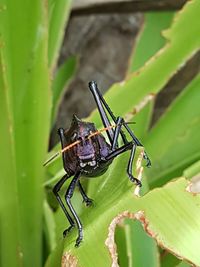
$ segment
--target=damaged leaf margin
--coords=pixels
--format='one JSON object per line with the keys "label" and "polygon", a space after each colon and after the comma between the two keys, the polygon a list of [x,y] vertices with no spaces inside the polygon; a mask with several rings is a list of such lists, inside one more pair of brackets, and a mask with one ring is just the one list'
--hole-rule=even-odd
{"label": "damaged leaf margin", "polygon": [[136,213],[135,214],[128,211],[124,211],[124,212],[118,215],[114,218],[109,226],[108,232],[108,236],[105,242],[105,244],[107,247],[109,251],[112,261],[112,267],[119,267],[118,261],[117,248],[116,244],[114,239],[115,231],[117,225],[122,223],[125,218],[134,219],[138,219],[141,215],[139,214],[144,212],[140,211]]}
{"label": "damaged leaf margin", "polygon": [[[124,97],[124,89],[129,97],[126,101],[126,106],[120,105],[117,106],[118,115],[119,114],[124,117],[133,110],[133,114],[136,110],[132,108],[140,103],[144,104],[140,105],[140,109],[145,107],[144,106],[153,99],[147,101],[148,95],[154,99],[153,95],[159,93],[173,75],[199,50],[200,40],[198,33],[200,24],[198,21],[198,14],[200,7],[200,1],[189,1],[180,12],[178,12],[174,18],[171,28],[163,32],[163,35],[167,41],[164,47],[163,47],[153,56],[138,70],[128,75],[124,81],[114,84],[111,88],[105,95],[106,100],[114,111],[117,101],[121,101]],[[89,119],[96,122],[98,128],[101,124],[97,112],[94,111],[91,115]],[[191,23],[195,21],[192,31],[187,27],[188,23]],[[187,47],[182,45],[187,41]]]}
{"label": "damaged leaf margin", "polygon": [[78,265],[78,261],[76,257],[70,254],[70,252],[65,253],[62,257],[62,265],[60,266],[65,267],[77,267]]}
{"label": "damaged leaf margin", "polygon": [[[178,258],[188,262],[194,266],[200,266],[200,257],[196,248],[200,245],[200,194],[195,195],[187,192],[188,181],[184,178],[179,178],[160,188],[156,188],[141,198],[134,195],[131,191],[126,195],[114,206],[109,209],[102,208],[102,204],[95,207],[92,212],[88,212],[83,221],[87,221],[85,229],[85,240],[78,249],[72,247],[76,236],[74,231],[68,241],[69,247],[65,250],[62,267],[66,267],[68,263],[67,261],[71,260],[75,267],[82,266],[94,266],[94,263],[89,255],[93,255],[98,251],[101,256],[101,266],[107,266],[118,267],[118,259],[116,247],[114,240],[114,236],[116,225],[122,222],[123,218],[128,218],[137,220],[141,222],[146,233],[156,241],[159,246],[165,249]],[[97,223],[93,225],[93,216],[95,216]],[[87,250],[87,256],[83,252]],[[97,214],[100,214],[97,219]],[[78,258],[78,264],[76,261]]]}
{"label": "damaged leaf margin", "polygon": [[[158,245],[159,246],[164,249],[178,258],[187,262],[192,266],[200,266],[198,265],[200,264],[196,265],[197,263],[194,264],[191,260],[181,253],[177,252],[176,250],[169,246],[169,243],[162,237],[162,233],[160,233],[158,229],[156,231],[154,228],[153,222],[150,221],[144,210],[140,210],[134,213],[127,211],[125,211],[117,215],[112,221],[109,226],[108,231],[108,235],[105,244],[107,247],[109,251],[112,261],[112,267],[119,267],[118,261],[117,248],[114,239],[115,229],[117,225],[122,223],[125,218],[132,219],[140,221],[146,233],[156,241]],[[183,178],[181,178],[175,181],[168,183],[164,188],[168,187],[176,183],[184,182],[185,184],[185,188],[184,192],[191,192],[193,197],[197,196],[197,193],[189,189],[197,183],[198,185],[200,176],[198,175],[194,177],[193,178],[192,182],[188,182]],[[152,191],[157,191],[163,190],[160,188]],[[194,204],[197,206],[199,206],[199,203]]]}
{"label": "damaged leaf margin", "polygon": [[124,211],[124,212],[117,215],[112,221],[109,226],[108,232],[108,236],[105,242],[105,246],[106,245],[108,249],[112,260],[112,264],[111,267],[120,267],[118,263],[117,247],[114,240],[115,230],[117,225],[122,224],[124,219],[131,219],[140,221],[146,233],[156,241],[159,246],[175,256],[180,259],[183,260],[187,261],[192,266],[198,266],[196,265],[195,265],[189,260],[185,258],[181,255],[177,254],[163,243],[163,242],[159,240],[159,235],[151,229],[150,224],[148,220],[145,215],[144,211],[141,210],[135,213],[132,213],[128,211]]}
{"label": "damaged leaf margin", "polygon": [[200,173],[198,174],[194,176],[193,176],[186,189],[186,191],[187,191],[193,194],[194,195],[199,194],[200,192]]}

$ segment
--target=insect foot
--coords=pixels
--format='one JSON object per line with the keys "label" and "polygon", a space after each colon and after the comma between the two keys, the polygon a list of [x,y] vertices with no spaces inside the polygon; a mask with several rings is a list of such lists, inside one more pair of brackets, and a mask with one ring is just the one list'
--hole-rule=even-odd
{"label": "insect foot", "polygon": [[141,181],[131,175],[129,175],[129,178],[132,182],[136,183],[137,186],[142,187],[142,185]]}
{"label": "insect foot", "polygon": [[76,248],[80,246],[80,242],[81,243],[83,239],[83,235],[82,232],[79,232],[79,235],[77,239],[76,238],[76,242],[75,246]]}
{"label": "insect foot", "polygon": [[150,160],[146,153],[145,152],[143,157],[146,161],[146,167],[148,167],[148,168],[152,166],[150,165],[152,165]]}
{"label": "insect foot", "polygon": [[65,238],[70,231],[75,227],[75,225],[71,225],[71,226],[64,230],[63,233],[63,238]]}
{"label": "insect foot", "polygon": [[140,187],[142,187],[142,185],[141,181],[135,178],[136,185]]}
{"label": "insect foot", "polygon": [[82,201],[85,203],[87,207],[92,206],[93,202],[93,200],[89,198],[86,199]]}

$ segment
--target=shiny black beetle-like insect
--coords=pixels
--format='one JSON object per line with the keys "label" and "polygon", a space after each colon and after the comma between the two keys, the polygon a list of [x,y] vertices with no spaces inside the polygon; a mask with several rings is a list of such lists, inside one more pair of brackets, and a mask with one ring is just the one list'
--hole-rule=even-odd
{"label": "shiny black beetle-like insect", "polygon": [[[53,188],[54,193],[70,224],[70,225],[63,233],[64,238],[68,232],[75,226],[78,228],[78,235],[75,246],[78,247],[83,238],[83,233],[82,224],[71,202],[71,200],[75,188],[77,185],[86,205],[88,206],[92,204],[92,200],[87,196],[80,182],[80,176],[91,177],[95,177],[103,174],[108,168],[115,157],[130,149],[130,156],[127,167],[127,173],[130,180],[140,186],[141,186],[141,182],[132,175],[132,167],[136,146],[143,146],[134,134],[122,117],[115,117],[99,90],[98,90],[96,82],[92,81],[89,84],[89,88],[92,93],[99,111],[100,116],[108,137],[109,142],[106,141],[102,134],[99,134],[92,136],[92,133],[98,132],[94,124],[90,122],[85,122],[79,119],[74,115],[70,128],[67,131],[62,128],[58,129],[58,133],[60,137],[62,148],[63,149],[74,142],[80,141],[70,149],[62,152],[63,164],[66,173]],[[59,194],[59,191],[66,180],[73,176],[73,177],[67,190],[65,196],[66,203],[69,210],[68,211]],[[126,132],[130,135],[132,141],[128,141],[125,134],[122,130],[122,126],[124,127]],[[147,162],[147,167],[151,166],[150,160],[144,151],[144,158]],[[118,141],[119,136],[121,136],[123,142],[123,146],[119,146]],[[110,118],[115,122],[115,128],[112,128]]]}

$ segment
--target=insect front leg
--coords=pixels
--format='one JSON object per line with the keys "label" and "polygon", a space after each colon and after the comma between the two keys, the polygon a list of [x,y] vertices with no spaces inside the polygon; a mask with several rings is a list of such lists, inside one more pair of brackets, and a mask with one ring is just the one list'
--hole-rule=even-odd
{"label": "insect front leg", "polygon": [[86,204],[86,206],[91,206],[93,201],[93,200],[88,197],[85,192],[79,180],[78,183],[79,190],[83,198],[83,202],[87,203]]}
{"label": "insect front leg", "polygon": [[53,188],[53,192],[55,195],[58,201],[70,224],[70,227],[66,230],[65,231],[64,237],[75,225],[75,224],[73,220],[66,209],[66,208],[58,192],[59,192],[62,186],[66,180],[70,178],[70,176],[68,176],[67,174],[63,176],[56,184]]}
{"label": "insect front leg", "polygon": [[75,187],[76,187],[78,180],[80,177],[81,173],[80,171],[76,173],[69,186],[65,195],[66,202],[68,207],[72,214],[76,223],[78,230],[78,239],[77,237],[75,246],[78,247],[83,238],[83,234],[82,225],[80,220],[71,203],[71,199],[73,195]]}
{"label": "insect front leg", "polygon": [[[58,131],[58,133],[60,137],[61,145],[62,149],[66,147],[68,145],[66,139],[64,132],[64,129],[63,128],[59,128]],[[67,161],[66,152],[63,152],[62,155],[63,160],[63,164],[64,168],[67,173],[70,173],[69,169],[67,165],[68,159]]]}
{"label": "insect front leg", "polygon": [[[141,146],[144,147],[143,145],[134,134],[132,130],[130,128],[127,123],[123,121],[123,124],[126,129],[132,138],[134,142],[137,146]],[[151,166],[151,162],[146,152],[147,151],[144,151],[144,155],[143,157],[146,161],[146,166],[149,167]]]}
{"label": "insect front leg", "polygon": [[135,153],[136,145],[132,142],[130,142],[118,148],[109,154],[106,158],[106,160],[111,160],[123,153],[127,151],[127,150],[131,150],[131,152],[127,168],[127,172],[128,176],[131,181],[136,183],[137,185],[141,186],[141,182],[136,178],[132,175],[132,170],[133,162]]}
{"label": "insect front leg", "polygon": [[[119,135],[121,132],[122,125],[123,121],[123,118],[122,117],[118,117],[116,120],[116,128],[115,128],[113,141],[111,149],[112,151],[116,149],[118,146],[118,141]],[[127,143],[128,142],[124,143],[127,144]]]}
{"label": "insect front leg", "polygon": [[142,185],[140,180],[134,177],[132,173],[133,165],[134,155],[135,157],[136,144],[135,146],[134,142],[132,147],[130,156],[127,168],[127,172],[129,179],[133,182],[134,182],[141,187]]}

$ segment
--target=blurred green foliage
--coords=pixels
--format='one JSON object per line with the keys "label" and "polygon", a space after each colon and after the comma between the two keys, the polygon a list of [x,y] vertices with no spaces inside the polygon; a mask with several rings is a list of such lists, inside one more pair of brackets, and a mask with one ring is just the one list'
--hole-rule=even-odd
{"label": "blurred green foliage", "polygon": [[[145,13],[145,25],[138,38],[136,47],[130,61],[129,74],[123,82],[112,86],[105,97],[114,113],[137,122],[131,128],[142,140],[152,160],[152,167],[143,173],[143,188],[140,199],[133,195],[133,186],[126,177],[127,153],[117,158],[104,176],[88,182],[88,193],[95,201],[95,206],[88,209],[82,208],[81,199],[75,192],[73,202],[84,224],[84,242],[78,250],[74,248],[76,229],[63,241],[61,231],[67,227],[66,219],[60,209],[53,211],[49,204],[55,201],[45,188],[50,188],[64,173],[60,157],[44,170],[42,162],[60,148],[56,147],[47,155],[48,138],[52,124],[56,116],[58,105],[66,86],[72,77],[76,67],[76,61],[73,57],[56,70],[58,56],[72,1],[61,1],[49,0],[48,3],[37,0],[29,3],[24,0],[14,2],[10,0],[0,0],[0,127],[1,131],[0,146],[0,168],[1,172],[0,187],[0,267],[38,266],[57,267],[61,265],[62,258],[69,261],[62,266],[72,266],[72,262],[77,262],[77,266],[88,267],[111,266],[114,260],[112,253],[114,236],[113,231],[110,246],[105,245],[110,224],[121,213],[126,218],[137,219],[136,223],[128,220],[117,229],[115,237],[117,243],[118,261],[121,267],[189,266],[187,262],[200,266],[200,257],[196,248],[200,245],[200,209],[200,197],[186,191],[187,182],[184,178],[172,179],[183,176],[189,179],[200,173],[200,153],[198,137],[200,121],[200,78],[198,74],[176,99],[151,130],[149,126],[152,116],[155,97],[169,80],[200,48],[199,22],[200,4],[198,0],[189,1],[179,13]],[[96,109],[87,120],[94,121],[99,129],[102,125]],[[136,161],[143,150],[137,149]],[[141,225],[142,221],[145,230],[152,238],[146,235]],[[138,175],[135,164],[133,174]],[[165,250],[158,249],[161,245]],[[184,260],[178,260],[175,255]]]}

